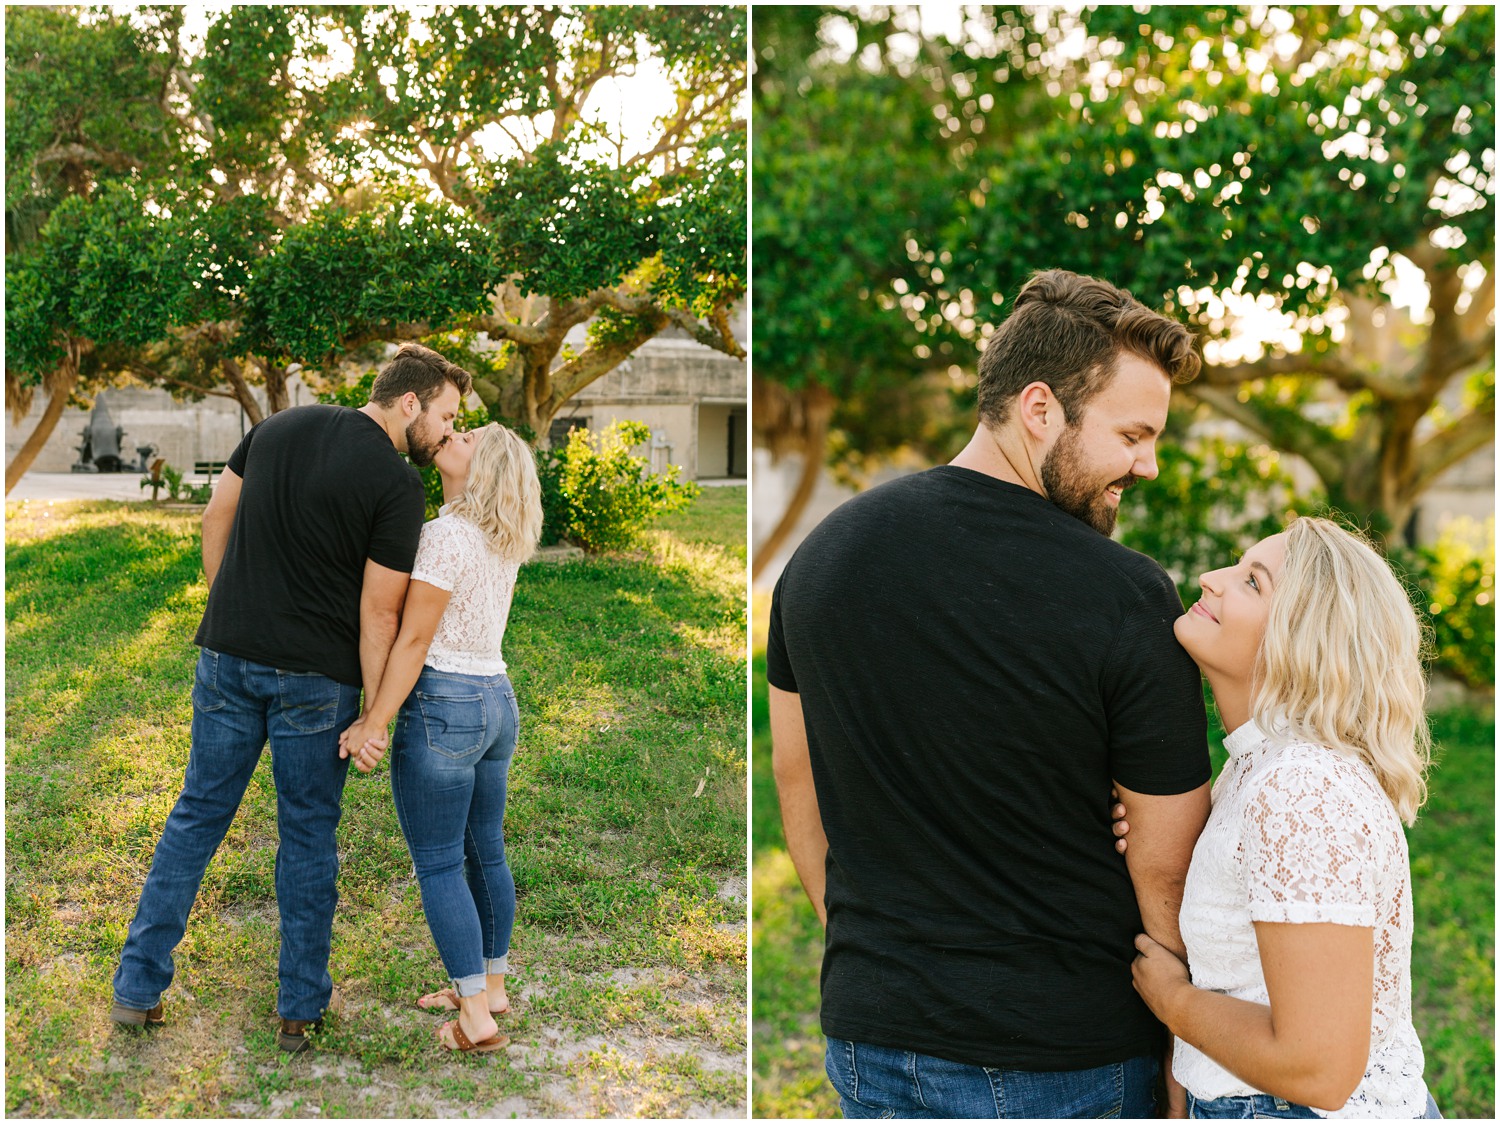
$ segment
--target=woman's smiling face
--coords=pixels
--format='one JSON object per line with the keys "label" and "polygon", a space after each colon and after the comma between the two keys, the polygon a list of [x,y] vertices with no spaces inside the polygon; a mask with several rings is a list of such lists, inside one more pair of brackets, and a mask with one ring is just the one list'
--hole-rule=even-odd
{"label": "woman's smiling face", "polygon": [[1214,671],[1233,678],[1248,681],[1265,631],[1272,597],[1285,560],[1286,534],[1281,532],[1257,543],[1233,566],[1205,573],[1200,577],[1201,597],[1174,623],[1174,632],[1181,644],[1204,671]]}

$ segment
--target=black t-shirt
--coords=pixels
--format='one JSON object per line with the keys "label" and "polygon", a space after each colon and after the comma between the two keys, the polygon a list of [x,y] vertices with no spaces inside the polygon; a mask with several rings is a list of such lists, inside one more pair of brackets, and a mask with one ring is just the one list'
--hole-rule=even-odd
{"label": "black t-shirt", "polygon": [[1130,965],[1141,922],[1124,858],[1114,850],[1109,814],[1111,782],[1154,796],[1192,791],[1211,776],[1199,672],[1171,632],[1182,602],[1157,563],[1108,539],[1031,491],[961,467],[943,466],[880,486],[842,505],[806,538],[789,563],[773,596],[767,657],[769,683],[800,695],[820,812],[827,836],[827,933],[822,975],[822,1025],[829,1036],[912,1050],[974,1065],[1039,1070],[1088,1069],[1152,1052],[1163,1032],[1132,988]]}
{"label": "black t-shirt", "polygon": [[195,639],[199,645],[282,670],[317,672],[349,685],[361,685],[359,605],[366,559],[393,570],[411,572],[425,509],[420,475],[401,458],[380,424],[355,409],[310,405],[282,411],[251,428],[227,463],[244,480],[223,562],[210,591],[206,610]]}

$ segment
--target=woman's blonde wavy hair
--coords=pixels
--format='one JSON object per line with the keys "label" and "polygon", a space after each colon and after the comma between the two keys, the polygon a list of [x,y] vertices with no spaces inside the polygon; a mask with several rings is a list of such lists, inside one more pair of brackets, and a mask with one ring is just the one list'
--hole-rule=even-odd
{"label": "woman's blonde wavy hair", "polygon": [[1303,517],[1288,527],[1285,563],[1275,583],[1266,630],[1258,652],[1252,686],[1251,713],[1266,732],[1312,742],[1364,758],[1405,823],[1411,826],[1427,794],[1424,773],[1430,761],[1431,743],[1424,708],[1427,687],[1422,666],[1429,642],[1403,587],[1379,553],[1363,538],[1326,519]]}
{"label": "woman's blonde wavy hair", "polygon": [[464,491],[449,507],[449,513],[461,515],[479,527],[491,548],[504,560],[525,563],[534,551],[540,537],[543,520],[540,486],[533,451],[525,441],[512,431],[498,424],[491,424],[479,429]]}

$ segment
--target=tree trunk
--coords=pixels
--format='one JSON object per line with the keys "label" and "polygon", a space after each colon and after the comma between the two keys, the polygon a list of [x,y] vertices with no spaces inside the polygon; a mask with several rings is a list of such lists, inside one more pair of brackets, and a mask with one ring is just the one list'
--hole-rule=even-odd
{"label": "tree trunk", "polygon": [[43,415],[32,433],[7,467],[6,473],[5,492],[7,496],[32,465],[53,432],[79,379],[77,357],[70,353],[54,379],[49,380],[49,397]]}
{"label": "tree trunk", "polygon": [[798,484],[778,523],[764,542],[755,546],[752,570],[752,580],[761,573],[765,566],[781,549],[800,520],[814,492],[823,468],[829,425],[835,401],[832,395],[821,386],[811,385],[801,393],[803,416],[803,439],[801,445],[802,466]]}
{"label": "tree trunk", "polygon": [[237,401],[246,415],[250,425],[255,425],[264,420],[264,416],[246,380],[238,362],[229,358],[224,358],[220,365]]}
{"label": "tree trunk", "polygon": [[290,401],[287,385],[287,376],[284,368],[274,363],[263,363],[262,368],[266,390],[268,414],[276,414],[290,407]]}

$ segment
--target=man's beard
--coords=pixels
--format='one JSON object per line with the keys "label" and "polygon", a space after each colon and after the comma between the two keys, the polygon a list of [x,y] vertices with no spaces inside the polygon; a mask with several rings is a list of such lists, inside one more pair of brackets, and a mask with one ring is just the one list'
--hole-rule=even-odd
{"label": "man's beard", "polygon": [[436,453],[442,446],[444,440],[440,437],[435,441],[428,441],[420,427],[427,415],[424,411],[407,426],[405,433],[408,447],[407,451],[411,463],[418,468],[426,467],[432,463]]}
{"label": "man's beard", "polygon": [[[1068,427],[1045,458],[1041,467],[1041,478],[1049,499],[1059,508],[1106,536],[1111,535],[1116,523],[1118,507],[1109,503],[1104,488],[1094,483],[1084,463],[1080,431],[1074,427]],[[1135,482],[1132,475],[1113,482],[1111,486],[1129,487]]]}

